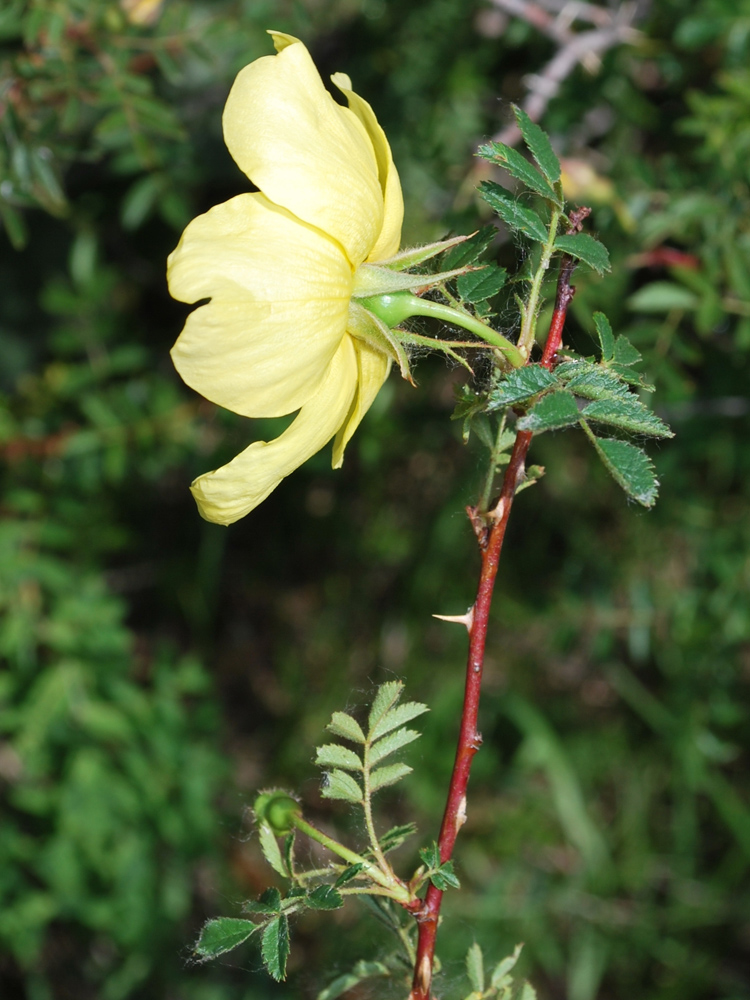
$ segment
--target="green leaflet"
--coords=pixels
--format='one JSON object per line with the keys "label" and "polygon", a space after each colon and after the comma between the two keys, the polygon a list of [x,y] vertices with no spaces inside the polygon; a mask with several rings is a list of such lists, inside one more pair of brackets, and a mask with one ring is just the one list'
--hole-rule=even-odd
{"label": "green leaflet", "polygon": [[627,494],[645,507],[651,507],[655,502],[658,492],[658,482],[650,459],[643,450],[629,443],[616,439],[604,439],[596,438],[589,432],[590,437],[602,461],[615,480]]}
{"label": "green leaflet", "polygon": [[611,326],[607,317],[601,312],[595,312],[593,318],[600,345],[602,360],[605,362],[612,361],[614,354],[614,337]]}
{"label": "green leaflet", "polygon": [[286,966],[289,953],[289,928],[287,916],[282,914],[268,923],[264,929],[262,941],[261,952],[264,964],[271,977],[277,981],[285,980],[286,974]]}
{"label": "green leaflet", "polygon": [[482,950],[478,943],[474,942],[468,950],[466,957],[466,967],[468,977],[474,991],[479,994],[484,993],[485,983],[483,956]]}
{"label": "green leaflet", "polygon": [[390,976],[391,973],[387,966],[379,962],[359,961],[350,972],[338,977],[327,987],[318,994],[316,1000],[334,1000],[351,989],[364,980],[370,978],[378,976]]}
{"label": "green leaflet", "polygon": [[262,851],[269,864],[276,872],[284,877],[288,877],[289,873],[283,860],[276,836],[268,823],[262,821],[258,827],[259,840]]}
{"label": "green leaflet", "polygon": [[574,396],[566,390],[558,390],[542,397],[526,415],[518,420],[517,426],[519,430],[531,431],[537,434],[545,431],[558,429],[575,424],[579,421],[580,415]]}
{"label": "green leaflet", "polygon": [[333,885],[319,885],[306,896],[306,903],[311,909],[324,910],[330,910],[337,909],[343,906],[343,899],[341,895]]}
{"label": "green leaflet", "polygon": [[390,754],[422,736],[418,731],[404,728],[401,728],[391,733],[374,744],[371,749],[368,758],[370,766],[373,766]]}
{"label": "green leaflet", "polygon": [[461,299],[470,303],[482,302],[495,296],[504,287],[507,276],[507,270],[493,263],[483,266],[480,270],[472,271],[462,275],[457,279],[456,286]]}
{"label": "green leaflet", "polygon": [[383,787],[394,784],[412,772],[413,768],[403,763],[398,763],[378,768],[371,772],[370,779],[370,791],[374,792]]}
{"label": "green leaflet", "polygon": [[194,948],[195,954],[204,959],[214,958],[240,945],[259,929],[252,921],[239,918],[217,918],[208,921],[202,929],[199,939]]}
{"label": "green leaflet", "polygon": [[400,825],[392,828],[380,838],[381,848],[385,854],[399,847],[410,837],[416,834],[417,830],[415,823],[407,823],[409,824]]}
{"label": "green leaflet", "polygon": [[397,706],[384,714],[372,728],[369,734],[369,739],[374,741],[396,728],[401,726],[429,710],[427,706],[421,703],[411,702]]}
{"label": "green leaflet", "polygon": [[358,804],[363,801],[363,793],[357,782],[347,773],[338,768],[326,773],[321,795],[325,798],[343,800]]}
{"label": "green leaflet", "polygon": [[626,431],[661,438],[671,438],[675,435],[666,424],[634,396],[634,395],[630,394],[615,398],[603,399],[590,403],[583,411],[583,416],[587,419],[608,424]]}
{"label": "green leaflet", "polygon": [[326,728],[334,734],[358,743],[365,744],[365,736],[360,726],[352,716],[342,712],[334,712],[331,721]]}
{"label": "green leaflet", "polygon": [[475,263],[481,255],[490,245],[497,236],[497,231],[494,226],[485,226],[467,239],[447,251],[441,261],[441,266],[447,270],[458,268]]}
{"label": "green leaflet", "polygon": [[479,187],[483,198],[505,223],[512,229],[523,233],[538,242],[545,243],[548,237],[548,233],[546,225],[537,213],[530,209],[523,207],[513,195],[496,183],[489,181],[482,181]]}
{"label": "green leaflet", "polygon": [[339,767],[354,770],[362,770],[362,762],[359,756],[353,751],[347,748],[337,744],[327,744],[316,749],[316,757],[315,762],[318,766],[327,767]]}
{"label": "green leaflet", "polygon": [[559,181],[561,173],[560,163],[553,150],[547,134],[519,107],[514,105],[513,110],[524,140],[534,159],[549,182],[553,184]]}
{"label": "green leaflet", "polygon": [[540,393],[553,387],[557,384],[557,379],[550,371],[537,364],[531,364],[513,371],[489,393],[488,407],[489,411],[516,405],[525,401]]}
{"label": "green leaflet", "polygon": [[615,365],[630,366],[639,363],[642,357],[640,353],[625,336],[619,336],[615,343],[613,361]]}
{"label": "green leaflet", "polygon": [[277,914],[281,912],[281,896],[279,890],[274,887],[271,887],[263,892],[257,901],[246,901],[243,905],[243,910],[250,913],[271,914]]}
{"label": "green leaflet", "polygon": [[622,382],[615,373],[605,366],[582,361],[562,363],[555,371],[556,376],[566,383],[566,388],[580,396],[593,400],[615,397],[629,396],[630,392],[627,385]]}
{"label": "green leaflet", "polygon": [[555,241],[555,248],[585,263],[601,274],[611,269],[608,251],[605,246],[593,237],[584,233],[558,236]]}
{"label": "green leaflet", "polygon": [[478,154],[489,161],[496,163],[503,167],[514,177],[531,190],[556,204],[558,207],[562,207],[559,197],[548,182],[517,150],[498,142],[493,142],[479,147]]}

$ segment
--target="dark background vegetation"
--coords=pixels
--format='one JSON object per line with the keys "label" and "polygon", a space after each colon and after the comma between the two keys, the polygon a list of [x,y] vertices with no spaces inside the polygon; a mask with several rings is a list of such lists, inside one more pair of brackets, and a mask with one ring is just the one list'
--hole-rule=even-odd
{"label": "dark background vegetation", "polygon": [[[408,757],[416,772],[383,802],[383,823],[417,819],[423,843],[435,836],[453,750],[466,640],[431,613],[460,613],[471,603],[478,561],[463,507],[474,498],[481,457],[450,422],[454,388],[465,375],[436,360],[418,364],[418,392],[392,376],[335,474],[324,452],[287,480],[261,508],[229,530],[200,522],[186,486],[273,428],[208,406],[180,383],[167,358],[186,311],[166,295],[163,261],[191,216],[247,187],[222,144],[219,115],[236,70],[271,48],[264,28],[287,30],[306,41],[323,73],[346,70],[386,127],[405,186],[407,244],[477,227],[481,210],[471,193],[476,144],[508,124],[510,106],[555,52],[554,42],[525,23],[474,0],[325,0],[167,1],[152,25],[137,25],[114,0],[6,0],[0,11],[0,385],[3,494],[0,530],[0,994],[9,1000],[239,1000],[268,996],[311,996],[358,957],[377,958],[380,932],[353,908],[297,925],[288,985],[268,982],[252,947],[211,966],[189,964],[190,945],[206,917],[233,914],[270,879],[242,812],[259,786],[295,786],[318,821],[344,832],[347,813],[319,800],[312,750],[332,710],[364,702],[379,681],[403,676],[409,696],[431,704],[422,739]],[[612,252],[613,274],[601,282],[581,272],[568,339],[586,354],[591,311],[602,307],[644,354],[657,408],[678,434],[654,453],[663,493],[653,513],[629,505],[575,434],[543,437],[533,446],[548,475],[518,500],[501,568],[481,719],[485,742],[472,778],[469,817],[456,852],[463,890],[448,897],[441,939],[441,996],[459,996],[465,948],[476,938],[495,961],[524,940],[523,968],[544,998],[639,1000],[750,998],[750,707],[748,361],[750,322],[750,4],[747,0],[654,0],[639,13],[640,37],[606,52],[597,73],[575,68],[541,120],[562,156],[590,164],[600,179],[578,196],[595,207],[593,226]],[[515,251],[501,240],[495,252],[507,264]]]}

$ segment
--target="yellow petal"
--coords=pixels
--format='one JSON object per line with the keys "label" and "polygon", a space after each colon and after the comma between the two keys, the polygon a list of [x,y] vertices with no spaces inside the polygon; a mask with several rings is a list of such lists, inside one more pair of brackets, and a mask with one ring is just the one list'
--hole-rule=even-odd
{"label": "yellow petal", "polygon": [[215,207],[189,224],[168,262],[169,291],[176,299],[191,303],[210,296],[210,303],[199,307],[189,317],[171,353],[176,368],[187,384],[215,403],[246,416],[277,416],[297,410],[316,392],[345,333],[352,282],[351,267],[338,244],[258,194],[244,194]]}
{"label": "yellow petal", "polygon": [[337,73],[331,77],[332,81],[347,98],[350,109],[354,112],[363,124],[372,142],[378,167],[378,175],[384,199],[384,215],[382,229],[367,258],[370,261],[382,260],[392,256],[399,250],[404,211],[402,191],[398,174],[392,158],[390,146],[370,104],[352,90],[351,81],[347,74]]}
{"label": "yellow petal", "polygon": [[272,442],[255,442],[228,464],[195,480],[191,487],[202,517],[212,522],[228,525],[247,514],[264,500],[284,478],[323,447],[331,438],[346,418],[356,390],[357,376],[356,354],[351,338],[346,335],[334,357],[324,379],[316,394],[303,406],[290,426]]}
{"label": "yellow petal", "polygon": [[334,443],[332,464],[334,468],[340,468],[343,462],[345,448],[388,376],[391,366],[391,360],[381,351],[360,340],[353,340],[357,356],[358,380],[357,391],[350,412],[337,434]]}
{"label": "yellow petal", "polygon": [[354,267],[368,256],[383,227],[383,199],[373,145],[360,119],[349,109],[338,105],[326,90],[305,46],[281,34],[276,43],[285,45],[277,55],[258,58],[240,72],[229,94],[223,119],[225,141],[236,163],[269,199],[340,241]]}

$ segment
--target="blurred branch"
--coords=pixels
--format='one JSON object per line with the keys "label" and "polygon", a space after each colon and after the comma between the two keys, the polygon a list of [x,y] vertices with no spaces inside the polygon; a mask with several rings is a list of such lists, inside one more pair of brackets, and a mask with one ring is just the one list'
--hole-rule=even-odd
{"label": "blurred branch", "polygon": [[[529,74],[523,79],[529,92],[520,104],[533,121],[539,121],[546,110],[548,103],[557,95],[562,84],[579,63],[591,74],[598,72],[603,53],[620,44],[635,44],[641,37],[641,33],[632,26],[641,13],[641,4],[633,0],[621,4],[612,11],[576,0],[542,0],[541,4],[526,0],[492,0],[493,5],[500,10],[524,20],[558,44],[558,51],[538,74]],[[521,136],[516,124],[502,130],[492,138],[507,145],[514,145]],[[577,20],[597,25],[592,30],[571,31]]]}

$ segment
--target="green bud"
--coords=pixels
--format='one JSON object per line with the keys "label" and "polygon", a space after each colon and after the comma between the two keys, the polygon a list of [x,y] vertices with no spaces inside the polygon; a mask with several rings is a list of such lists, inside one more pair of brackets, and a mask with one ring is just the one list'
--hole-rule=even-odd
{"label": "green bud", "polygon": [[266,822],[276,836],[282,836],[288,834],[294,827],[293,818],[301,815],[301,808],[298,802],[288,793],[278,790],[260,793],[253,806],[253,812],[258,823]]}

